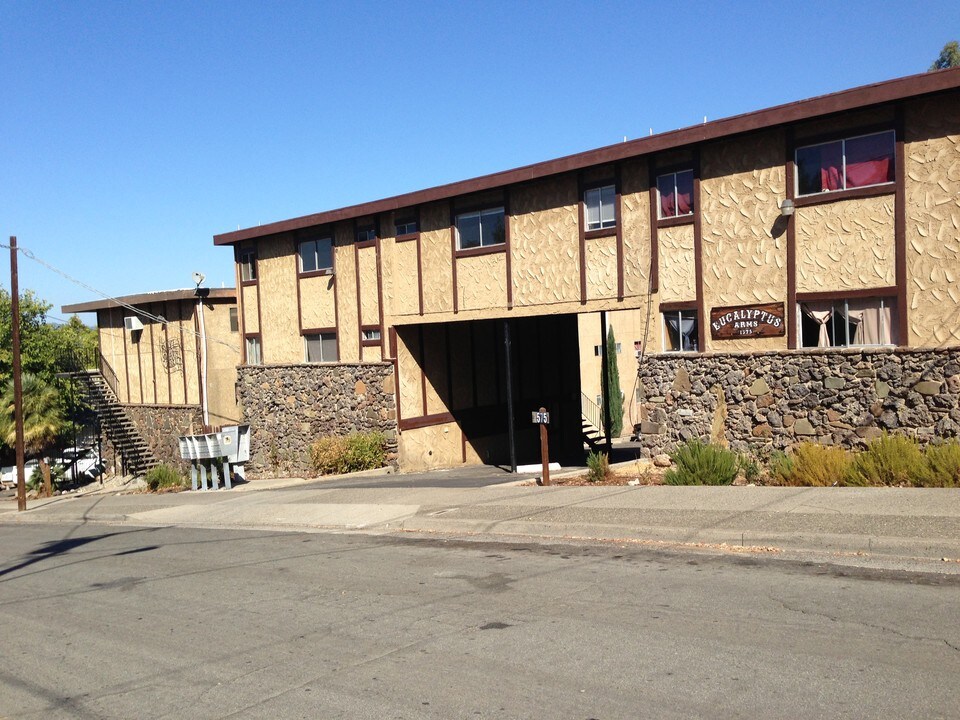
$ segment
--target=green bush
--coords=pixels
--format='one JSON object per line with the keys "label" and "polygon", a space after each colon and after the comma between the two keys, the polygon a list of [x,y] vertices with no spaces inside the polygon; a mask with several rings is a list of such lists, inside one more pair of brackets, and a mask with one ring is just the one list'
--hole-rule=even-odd
{"label": "green bush", "polygon": [[946,487],[955,488],[960,487],[960,442],[953,440],[952,441],[928,445],[923,453],[927,464],[928,474],[925,484],[928,487]]}
{"label": "green bush", "polygon": [[149,470],[145,475],[145,479],[148,489],[153,492],[162,491],[173,491],[185,488],[185,479],[177,469],[169,465],[161,464]]}
{"label": "green bush", "polygon": [[669,457],[677,468],[668,470],[664,477],[664,483],[671,485],[730,485],[736,477],[739,469],[738,456],[732,451],[713,445],[707,445],[698,440],[692,440],[678,447]]}
{"label": "green bush", "polygon": [[609,459],[607,453],[601,452],[590,451],[587,456],[587,464],[588,470],[587,479],[591,482],[600,482],[606,479],[609,474]]}
{"label": "green bush", "polygon": [[851,460],[849,452],[841,447],[820,445],[812,442],[803,442],[794,448],[791,455],[780,461],[776,471],[783,484],[792,486],[817,487],[844,485],[849,471]]}
{"label": "green bush", "polygon": [[793,472],[794,466],[793,457],[780,450],[775,450],[771,452],[767,462],[767,472],[769,480],[773,484],[784,485],[789,484],[789,479]]}
{"label": "green bush", "polygon": [[755,458],[747,455],[740,455],[738,458],[738,470],[743,473],[744,479],[749,483],[755,483],[760,479],[761,473],[761,467]]}
{"label": "green bush", "polygon": [[369,432],[365,433],[354,433],[347,436],[326,436],[319,439],[309,447],[312,467],[318,474],[340,474],[378,468],[384,466],[386,459],[386,438],[382,432]]}
{"label": "green bush", "polygon": [[903,485],[922,486],[927,484],[929,469],[923,453],[915,440],[902,436],[884,434],[881,437],[869,443],[865,450],[855,455],[846,478],[847,484],[858,486],[898,486]]}

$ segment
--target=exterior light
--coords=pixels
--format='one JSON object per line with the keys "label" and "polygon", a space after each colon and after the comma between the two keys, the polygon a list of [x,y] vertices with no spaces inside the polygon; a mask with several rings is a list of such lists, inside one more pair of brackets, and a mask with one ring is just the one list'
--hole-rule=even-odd
{"label": "exterior light", "polygon": [[787,198],[782,201],[780,205],[780,210],[781,216],[785,217],[789,217],[794,214],[795,206],[793,200]]}

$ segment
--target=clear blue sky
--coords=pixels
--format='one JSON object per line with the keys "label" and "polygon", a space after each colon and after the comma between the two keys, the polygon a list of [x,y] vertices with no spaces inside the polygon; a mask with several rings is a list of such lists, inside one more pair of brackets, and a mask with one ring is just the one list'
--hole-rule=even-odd
{"label": "clear blue sky", "polygon": [[[926,70],[947,41],[960,38],[960,2],[853,2],[482,2],[49,2],[6,0],[0,4],[0,239],[16,234],[21,245],[85,282],[114,295],[189,286],[192,270],[205,272],[210,286],[233,285],[232,252],[212,245],[213,234],[293,217],[493,172],[674,128]],[[28,260],[21,260],[21,283],[58,306],[97,298]],[[9,289],[6,252],[0,273]]]}

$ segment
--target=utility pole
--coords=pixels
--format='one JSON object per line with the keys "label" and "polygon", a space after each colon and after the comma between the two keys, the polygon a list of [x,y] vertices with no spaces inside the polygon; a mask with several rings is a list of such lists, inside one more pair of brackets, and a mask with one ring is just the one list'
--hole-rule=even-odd
{"label": "utility pole", "polygon": [[26,496],[24,462],[24,436],[22,382],[21,374],[20,317],[19,306],[17,240],[15,236],[10,236],[12,333],[15,432],[15,441],[18,511],[26,511]]}

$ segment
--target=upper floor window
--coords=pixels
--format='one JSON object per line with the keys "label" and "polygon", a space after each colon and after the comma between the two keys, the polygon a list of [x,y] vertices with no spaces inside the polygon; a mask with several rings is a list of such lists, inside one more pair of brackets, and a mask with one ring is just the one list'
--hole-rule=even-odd
{"label": "upper floor window", "polygon": [[805,347],[829,347],[889,345],[896,341],[896,331],[894,327],[896,298],[891,297],[876,298],[842,299],[800,302],[800,346]]}
{"label": "upper floor window", "polygon": [[677,310],[662,313],[663,317],[665,334],[664,351],[669,352],[698,352],[698,314],[696,310]]}
{"label": "upper floor window", "polygon": [[334,332],[324,333],[308,334],[304,335],[305,349],[305,356],[306,362],[336,362],[338,353],[337,342],[337,338]]}
{"label": "upper floor window", "polygon": [[661,175],[657,178],[657,186],[659,198],[659,219],[665,219],[689,215],[693,214],[693,170],[685,170]]}
{"label": "upper floor window", "polygon": [[408,218],[406,219],[398,220],[395,224],[395,233],[397,236],[410,235],[416,234],[419,230],[417,220]]}
{"label": "upper floor window", "polygon": [[239,256],[241,282],[246,282],[255,281],[257,278],[257,255],[254,249],[240,251]]}
{"label": "upper floor window", "polygon": [[586,230],[590,231],[616,227],[616,212],[615,208],[616,196],[616,187],[612,185],[589,189],[584,192],[584,200],[586,224]]}
{"label": "upper floor window", "polygon": [[799,196],[889,183],[895,180],[895,134],[892,130],[798,148],[795,153],[797,184],[797,192]]}
{"label": "upper floor window", "polygon": [[457,250],[463,250],[496,245],[505,243],[505,216],[503,207],[499,207],[480,211],[459,214],[456,218],[457,240]]}
{"label": "upper floor window", "polygon": [[230,332],[239,332],[239,324],[238,307],[230,307],[228,315],[229,317]]}
{"label": "upper floor window", "polygon": [[356,238],[357,242],[361,242],[374,241],[376,238],[376,229],[372,226],[368,226],[366,227],[358,228],[356,232]]}
{"label": "upper floor window", "polygon": [[333,263],[332,238],[319,238],[315,239],[302,241],[299,246],[300,266],[300,272],[305,273],[332,269]]}

